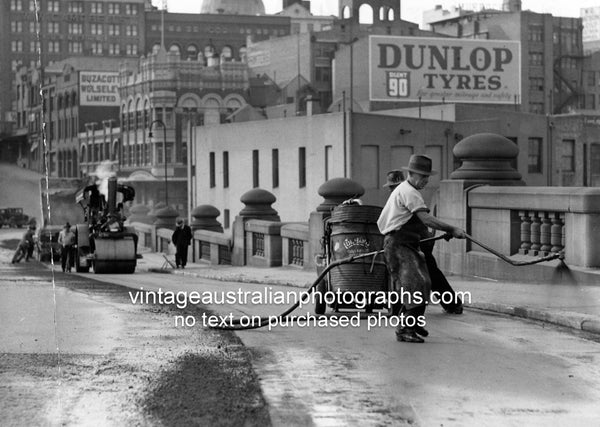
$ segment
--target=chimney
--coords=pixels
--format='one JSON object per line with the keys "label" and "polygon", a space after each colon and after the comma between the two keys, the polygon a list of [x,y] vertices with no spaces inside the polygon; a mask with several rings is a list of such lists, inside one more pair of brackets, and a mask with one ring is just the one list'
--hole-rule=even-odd
{"label": "chimney", "polygon": [[522,4],[521,0],[503,0],[503,5],[502,9],[503,11],[512,12],[518,12],[522,10]]}

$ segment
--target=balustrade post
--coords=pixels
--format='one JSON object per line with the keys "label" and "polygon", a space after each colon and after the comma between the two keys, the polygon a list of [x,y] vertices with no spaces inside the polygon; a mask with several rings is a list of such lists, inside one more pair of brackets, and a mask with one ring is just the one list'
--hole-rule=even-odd
{"label": "balustrade post", "polygon": [[521,245],[520,246],[519,253],[525,255],[528,253],[531,247],[531,222],[529,219],[529,215],[527,211],[519,211],[519,215],[521,219],[520,234]]}
{"label": "balustrade post", "polygon": [[563,239],[563,230],[564,224],[559,213],[553,213],[551,220],[552,224],[551,229],[551,245],[552,243],[551,252],[555,253],[564,250]]}
{"label": "balustrade post", "polygon": [[541,247],[540,242],[540,234],[541,222],[537,212],[530,212],[531,221],[531,229],[530,227],[531,235],[531,241],[530,254],[533,256],[537,256],[539,252]]}
{"label": "balustrade post", "polygon": [[551,220],[549,217],[551,214],[547,212],[540,212],[542,223],[540,227],[540,241],[541,245],[540,250],[543,256],[548,255],[551,250]]}

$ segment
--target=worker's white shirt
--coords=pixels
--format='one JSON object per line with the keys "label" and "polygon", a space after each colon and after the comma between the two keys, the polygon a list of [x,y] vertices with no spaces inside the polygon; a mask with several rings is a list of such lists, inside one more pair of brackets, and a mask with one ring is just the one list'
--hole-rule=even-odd
{"label": "worker's white shirt", "polygon": [[412,215],[419,211],[429,211],[420,192],[406,180],[405,180],[392,191],[378,219],[377,224],[379,229],[382,234],[386,234],[394,230],[400,229],[404,224],[408,222]]}

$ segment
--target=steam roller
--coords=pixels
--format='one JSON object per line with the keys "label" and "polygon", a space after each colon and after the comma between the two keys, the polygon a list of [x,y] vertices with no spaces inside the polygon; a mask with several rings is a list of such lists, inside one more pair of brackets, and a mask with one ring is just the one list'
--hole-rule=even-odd
{"label": "steam roller", "polygon": [[[135,193],[134,188],[117,183],[116,177],[110,177],[107,184],[107,197],[101,193],[97,185],[92,184],[77,192],[76,201],[83,207],[86,224],[77,224],[75,232],[77,240],[75,262],[75,269],[79,272],[88,272],[91,266],[96,274],[131,274],[135,272],[138,257],[137,252],[138,235],[133,228],[124,226],[123,204],[134,199]],[[119,202],[117,193],[121,193],[121,199]]]}

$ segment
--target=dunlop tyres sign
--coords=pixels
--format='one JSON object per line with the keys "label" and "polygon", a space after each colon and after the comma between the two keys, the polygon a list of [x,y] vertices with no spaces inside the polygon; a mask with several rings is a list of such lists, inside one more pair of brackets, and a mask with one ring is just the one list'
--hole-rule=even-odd
{"label": "dunlop tyres sign", "polygon": [[369,88],[371,101],[419,101],[487,103],[513,103],[520,102],[521,87],[520,42],[511,41],[383,36],[369,36]]}
{"label": "dunlop tyres sign", "polygon": [[112,106],[118,106],[120,105],[118,72],[104,72],[80,71],[79,75],[80,95],[80,106],[101,106],[105,107]]}

